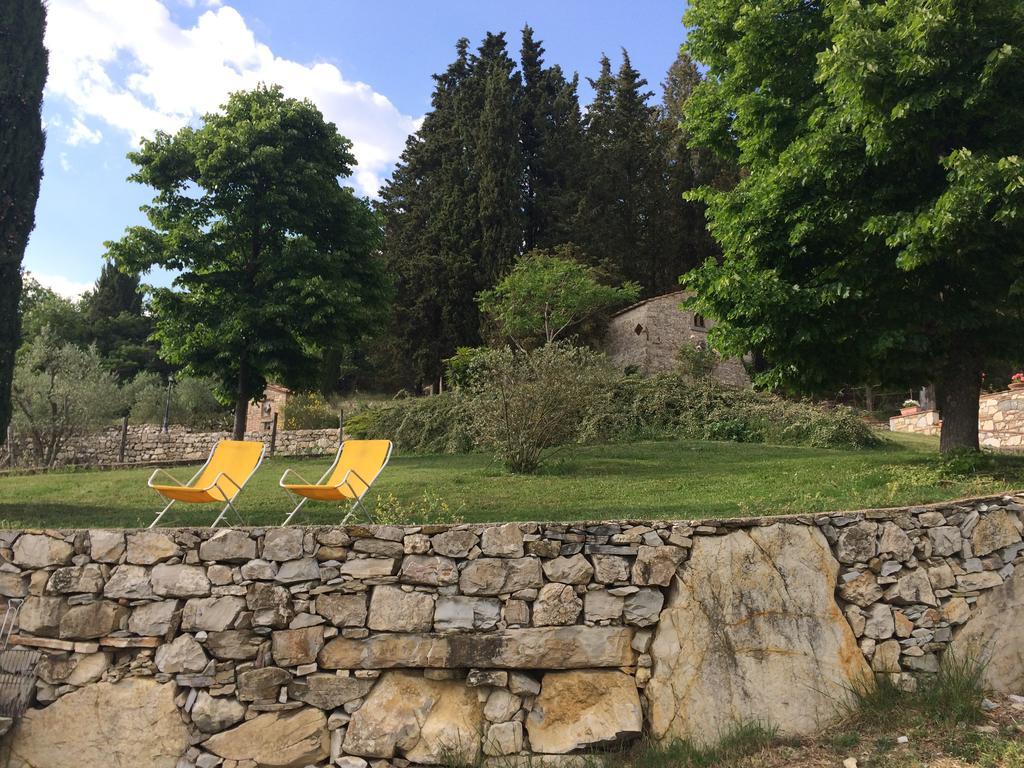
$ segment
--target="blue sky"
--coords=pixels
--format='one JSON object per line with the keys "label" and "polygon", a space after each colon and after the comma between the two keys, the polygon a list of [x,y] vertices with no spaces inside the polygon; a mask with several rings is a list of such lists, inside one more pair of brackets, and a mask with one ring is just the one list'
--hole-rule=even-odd
{"label": "blue sky", "polygon": [[[521,26],[529,22],[546,47],[548,61],[593,77],[602,51],[617,59],[623,46],[659,96],[659,84],[685,36],[681,20],[685,5],[677,0],[521,0],[512,4],[483,0],[403,0],[50,0],[47,44],[51,51],[50,74],[43,105],[48,138],[44,164],[45,176],[24,267],[40,281],[69,296],[87,288],[100,272],[104,241],[118,238],[126,226],[145,222],[138,206],[150,200],[149,190],[125,180],[133,168],[124,156],[139,140],[159,129],[172,131],[218,105],[229,91],[264,81],[281,83],[288,95],[311,98],[354,144],[359,166],[352,183],[362,193],[372,195],[391,170],[405,140],[429,106],[433,73],[443,70],[452,59],[454,42],[463,35],[476,44],[486,31],[504,31],[517,52]],[[584,81],[582,100],[591,98]]]}

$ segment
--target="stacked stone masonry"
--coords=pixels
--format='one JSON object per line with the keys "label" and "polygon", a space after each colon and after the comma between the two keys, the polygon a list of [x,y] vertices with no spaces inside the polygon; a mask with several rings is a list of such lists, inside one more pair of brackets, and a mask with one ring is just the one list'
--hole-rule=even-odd
{"label": "stacked stone masonry", "polygon": [[582,756],[640,736],[711,741],[739,718],[771,721],[785,734],[811,733],[832,718],[848,689],[880,673],[907,687],[937,670],[944,653],[985,654],[992,686],[1020,694],[1024,686],[1024,497],[1008,496],[913,508],[775,518],[671,522],[192,530],[0,531],[0,593],[5,601],[24,599],[11,647],[43,651],[32,703],[0,743],[0,765],[23,768],[143,765],[159,768],[325,767],[390,768],[479,760],[486,766],[583,766]]}
{"label": "stacked stone masonry", "polygon": [[[128,430],[123,463],[136,464],[192,462],[204,461],[217,441],[231,438],[230,432],[193,432],[180,427],[172,427],[168,434],[155,425],[130,425]],[[75,437],[68,441],[58,457],[57,464],[88,466],[120,464],[121,427],[113,427],[102,431]],[[338,429],[318,429],[314,430],[283,430],[276,432],[275,453],[284,456],[323,455],[336,452],[339,442]],[[27,466],[32,464],[31,447],[25,439],[15,438],[16,465]],[[246,433],[245,440],[263,441],[269,448],[271,440],[270,432]],[[7,463],[9,447],[5,447],[0,458],[0,465]]]}
{"label": "stacked stone masonry", "polygon": [[939,436],[941,432],[941,416],[937,410],[924,410],[913,414],[894,416],[889,419],[889,431],[934,436]]}
{"label": "stacked stone masonry", "polygon": [[[1024,390],[1019,389],[984,394],[979,401],[979,443],[984,448],[1006,451],[1024,451]],[[890,417],[889,425],[890,431],[938,436],[941,431],[941,417],[937,410],[926,410],[912,415]]]}
{"label": "stacked stone masonry", "polygon": [[1024,390],[1018,389],[984,395],[980,400],[979,419],[979,440],[982,446],[995,449],[1018,451],[1024,451]]}

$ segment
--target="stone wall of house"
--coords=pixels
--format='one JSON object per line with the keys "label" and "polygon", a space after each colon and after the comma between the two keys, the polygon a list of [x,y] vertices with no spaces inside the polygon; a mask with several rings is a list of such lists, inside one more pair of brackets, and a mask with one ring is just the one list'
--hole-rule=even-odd
{"label": "stone wall of house", "polygon": [[[997,450],[1024,451],[1024,390],[1010,390],[984,394],[979,400],[979,441],[982,447]],[[926,410],[909,416],[896,416],[889,418],[890,431],[938,436],[941,431],[941,417],[937,410]]]}
{"label": "stone wall of house", "polygon": [[1000,450],[1024,451],[1024,390],[1020,389],[987,394],[980,399],[979,422],[979,439],[982,446]]}
{"label": "stone wall of house", "polygon": [[[690,295],[685,292],[677,292],[650,299],[621,311],[610,319],[602,346],[612,363],[621,370],[632,369],[647,375],[675,370],[679,366],[678,354],[683,346],[707,345],[707,332],[715,325],[713,319],[704,319],[689,310],[680,309],[680,303]],[[742,360],[733,358],[719,361],[713,373],[714,378],[730,386],[745,387],[751,384]]]}
{"label": "stone wall of house", "polygon": [[941,431],[941,418],[938,410],[924,410],[914,414],[893,416],[889,420],[889,429],[893,432],[938,436]]}
{"label": "stone wall of house", "polygon": [[[168,433],[163,433],[157,425],[130,425],[128,429],[123,464],[169,463],[203,461],[208,457],[212,448],[219,440],[232,438],[230,432],[194,432],[181,427],[172,427]],[[113,427],[102,431],[75,437],[68,441],[58,457],[57,465],[79,465],[86,466],[107,465],[120,463],[121,428]],[[287,456],[318,455],[331,454],[337,450],[339,437],[337,428],[311,430],[279,430],[276,435],[275,454]],[[16,466],[33,466],[31,447],[26,437],[18,436],[14,442]],[[262,441],[269,447],[271,439],[270,433],[246,433],[245,439]],[[0,467],[8,464],[10,446],[6,446],[0,456]]]}
{"label": "stone wall of house", "polygon": [[1024,691],[1024,498],[1008,496],[905,509],[735,520],[334,528],[0,531],[0,592],[4,603],[23,599],[10,648],[43,653],[30,707],[0,741],[0,764],[16,768],[46,768],[142,765],[152,768],[367,767],[452,764],[452,754],[496,768],[531,765],[583,765],[577,755],[649,733],[655,738],[712,741],[738,718],[771,721],[785,734],[811,733],[837,714],[836,702],[876,672],[907,686],[936,671],[951,643],[964,654],[985,652],[993,688]]}

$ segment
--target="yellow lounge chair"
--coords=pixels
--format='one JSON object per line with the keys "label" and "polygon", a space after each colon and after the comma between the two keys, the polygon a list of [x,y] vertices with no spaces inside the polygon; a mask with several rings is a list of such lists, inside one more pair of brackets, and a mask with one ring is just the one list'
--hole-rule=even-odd
{"label": "yellow lounge chair", "polygon": [[[310,483],[292,469],[287,469],[278,483],[297,504],[281,525],[286,526],[305,503],[310,500],[346,502],[353,501],[352,506],[341,522],[346,523],[359,508],[370,523],[374,521],[361,501],[389,460],[393,447],[390,440],[346,440],[339,449],[333,464],[316,483]],[[289,473],[293,474],[301,483],[286,482]]]}
{"label": "yellow lounge chair", "polygon": [[[216,527],[224,518],[230,508],[244,525],[243,521],[232,502],[258,468],[264,458],[265,448],[263,442],[221,440],[212,449],[209,459],[187,483],[182,483],[162,469],[155,470],[148,480],[148,486],[169,502],[148,527],[154,527],[175,502],[196,503],[227,502],[211,527]],[[156,484],[155,480],[161,472],[175,484],[169,485]]]}

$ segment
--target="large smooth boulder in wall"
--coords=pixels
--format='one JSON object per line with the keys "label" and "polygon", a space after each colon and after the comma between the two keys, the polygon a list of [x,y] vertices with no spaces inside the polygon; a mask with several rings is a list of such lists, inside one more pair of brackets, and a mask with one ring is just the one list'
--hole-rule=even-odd
{"label": "large smooth boulder in wall", "polygon": [[985,681],[987,686],[998,692],[1021,694],[1024,690],[1024,568],[1019,567],[1002,585],[981,593],[967,621],[954,638],[950,651],[959,661],[982,661],[985,665]]}
{"label": "large smooth boulder in wall", "polygon": [[411,762],[430,765],[439,764],[444,758],[458,755],[466,764],[475,764],[480,754],[480,737],[483,727],[483,706],[475,690],[467,687],[460,681],[435,681],[407,672],[388,672],[381,677],[361,708],[355,712],[349,724],[344,744],[344,752],[368,758],[384,758],[403,757]]}
{"label": "large smooth boulder in wall", "polygon": [[26,768],[119,768],[131,766],[146,766],[150,768],[174,768],[188,747],[188,732],[174,703],[175,686],[141,678],[128,678],[116,683],[94,683],[65,695],[44,709],[26,711],[9,739],[10,765]]}
{"label": "large smooth boulder in wall", "polygon": [[605,670],[580,670],[548,673],[544,676],[539,694],[526,722],[533,752],[563,754],[575,750],[609,743],[640,734],[642,727],[642,709],[634,678],[622,672]]}
{"label": "large smooth boulder in wall", "polygon": [[301,768],[309,764],[315,764],[327,758],[330,753],[326,716],[318,709],[304,708],[288,712],[273,712],[262,714],[230,730],[219,733],[211,737],[202,744],[204,749],[227,760],[242,761],[251,760],[262,768]]}
{"label": "large smooth boulder in wall", "polygon": [[872,674],[834,597],[838,565],[822,533],[815,527],[790,524],[777,524],[721,536],[698,538],[683,573],[675,579],[652,644],[653,671],[646,693],[650,706],[650,728],[656,740],[682,738],[710,744],[738,722],[759,720],[776,726],[786,735],[812,733],[834,717],[849,688],[863,683]]}

